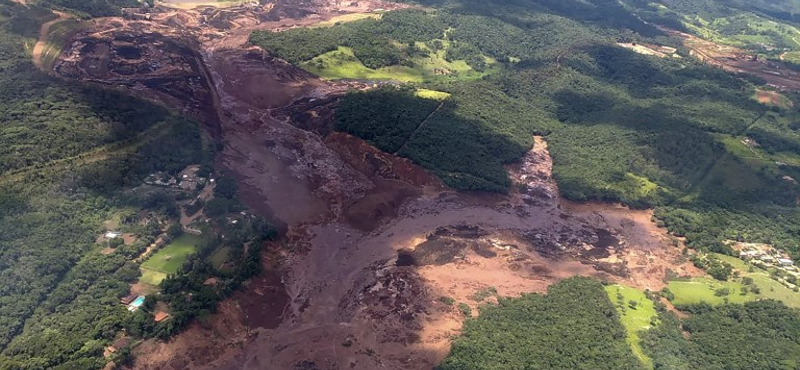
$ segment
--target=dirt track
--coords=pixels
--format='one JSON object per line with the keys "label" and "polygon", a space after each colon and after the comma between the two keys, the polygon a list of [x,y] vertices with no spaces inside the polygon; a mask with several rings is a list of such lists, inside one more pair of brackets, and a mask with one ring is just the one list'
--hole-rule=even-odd
{"label": "dirt track", "polygon": [[[53,11],[59,18],[47,22],[43,24],[40,29],[40,35],[33,49],[32,54],[32,58],[33,62],[36,67],[41,69],[43,68],[42,53],[47,44],[47,38],[49,34],[50,27],[54,24],[60,22],[69,18],[72,16],[63,12],[57,11]],[[20,2],[24,5],[26,3]]]}
{"label": "dirt track", "polygon": [[[79,35],[57,69],[74,78],[117,85],[123,82],[134,93],[153,98],[196,115],[225,146],[218,158],[220,167],[238,178],[244,203],[285,226],[286,240],[269,245],[263,261],[269,272],[251,281],[247,288],[222,304],[218,313],[192,324],[190,328],[167,343],[149,341],[136,348],[135,369],[430,369],[446,355],[453,335],[458,334],[464,316],[439,300],[444,296],[477,308],[481,303],[471,299],[476,292],[493,286],[503,297],[544,290],[549,284],[572,275],[585,275],[659,290],[668,268],[683,276],[700,273],[682,258],[665,233],[650,222],[651,213],[602,204],[571,204],[560,201],[546,144],[541,138],[520,164],[507,169],[516,186],[509,196],[462,194],[444,188],[439,181],[405,159],[383,153],[356,138],[329,130],[336,97],[354,85],[326,82],[236,42],[253,27],[264,27],[266,22],[284,28],[321,21],[337,13],[335,4],[282,2],[270,5],[266,16],[252,9],[226,10],[225,16],[238,26],[228,30],[203,23],[202,19],[218,19],[221,14],[170,10],[155,16],[155,23],[110,19]],[[166,52],[128,41],[149,28],[159,30],[153,42],[176,46]],[[359,2],[359,9],[392,6],[376,2]],[[194,37],[199,51],[182,56]],[[246,21],[276,14],[283,18],[259,22]],[[140,57],[121,58],[121,51]],[[86,48],[86,44],[103,46],[109,49]],[[173,22],[185,27],[171,31]]]}

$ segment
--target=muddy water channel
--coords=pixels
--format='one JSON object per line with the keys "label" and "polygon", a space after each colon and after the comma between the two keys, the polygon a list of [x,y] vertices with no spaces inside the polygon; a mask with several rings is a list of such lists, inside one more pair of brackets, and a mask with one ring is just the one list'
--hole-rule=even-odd
{"label": "muddy water channel", "polygon": [[[230,8],[224,10],[234,29],[223,29],[203,20],[216,18],[212,10],[157,10],[148,22],[110,18],[79,34],[56,65],[62,76],[113,85],[182,110],[200,119],[211,134],[223,144],[217,165],[240,182],[242,202],[281,225],[286,238],[268,246],[264,261],[267,272],[220,306],[220,313],[191,327],[168,343],[149,341],[137,347],[134,368],[149,369],[377,369],[430,369],[447,354],[452,336],[459,333],[464,316],[438,299],[446,296],[475,307],[482,303],[470,297],[491,287],[502,297],[542,291],[555,281],[578,274],[658,290],[668,269],[680,275],[698,274],[682,257],[667,235],[650,221],[651,213],[608,204],[574,204],[560,200],[546,141],[536,137],[534,148],[516,165],[507,168],[516,189],[507,195],[462,194],[445,188],[437,179],[409,161],[377,150],[359,139],[330,131],[338,97],[360,84],[324,81],[251,47],[235,42],[252,27],[266,27],[265,19],[276,19],[275,28],[303,25],[361,7],[388,8],[393,5],[372,1],[341,7],[326,2],[283,2],[261,10]],[[136,41],[143,35],[172,48],[151,48]],[[290,12],[298,17],[280,18]]]}

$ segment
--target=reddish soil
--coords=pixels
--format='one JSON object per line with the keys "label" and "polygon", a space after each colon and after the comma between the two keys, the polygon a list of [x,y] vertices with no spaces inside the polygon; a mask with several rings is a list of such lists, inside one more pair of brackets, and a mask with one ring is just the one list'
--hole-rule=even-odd
{"label": "reddish soil", "polygon": [[745,73],[755,75],[764,79],[768,85],[781,90],[800,91],[800,72],[788,68],[783,63],[760,59],[744,50],[734,47],[722,45],[688,34],[660,26],[662,31],[682,39],[684,44],[690,51],[691,55],[708,64],[736,74]]}
{"label": "reddish soil", "polygon": [[[444,295],[477,308],[479,303],[470,298],[478,291],[493,285],[501,296],[515,296],[525,292],[543,292],[549,284],[570,276],[584,275],[657,290],[668,268],[689,276],[698,273],[683,261],[664,230],[653,227],[651,213],[602,204],[578,205],[560,201],[545,140],[536,137],[534,148],[509,173],[516,186],[512,195],[461,194],[444,188],[434,177],[405,159],[383,153],[354,137],[329,132],[336,98],[350,86],[319,80],[285,63],[241,46],[240,38],[254,28],[280,23],[280,29],[313,23],[335,14],[336,3],[293,1],[253,8],[183,11],[159,9],[151,21],[107,20],[78,37],[62,59],[62,71],[72,71],[68,76],[108,84],[122,84],[132,91],[197,115],[225,146],[218,158],[220,167],[239,181],[243,203],[286,227],[286,239],[267,249],[280,266],[265,262],[266,272],[222,304],[218,313],[198,320],[169,342],[148,341],[136,348],[134,369],[374,369],[379,368],[430,369],[446,356],[453,335],[458,334],[464,317],[438,300]],[[138,44],[144,59],[119,61],[121,40],[143,32],[151,26],[160,33],[150,39],[167,47],[161,49]],[[115,52],[78,47],[97,40]],[[120,72],[151,65],[157,59],[164,62],[122,78]],[[389,8],[380,2],[359,2],[358,7]]]}
{"label": "reddish soil", "polygon": [[248,326],[252,328],[257,328],[274,329],[282,322],[283,316],[289,306],[289,299],[279,273],[273,270],[268,270],[248,282],[244,290],[237,292],[231,299],[237,303],[244,313],[243,317]]}
{"label": "reddish soil", "polygon": [[756,98],[760,103],[775,106],[781,107],[787,104],[790,109],[793,105],[793,103],[778,93],[773,91],[757,90],[756,93]]}

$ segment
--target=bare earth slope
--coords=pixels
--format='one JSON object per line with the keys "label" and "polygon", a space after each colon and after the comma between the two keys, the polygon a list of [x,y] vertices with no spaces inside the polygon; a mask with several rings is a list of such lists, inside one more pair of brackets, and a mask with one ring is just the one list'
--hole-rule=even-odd
{"label": "bare earth slope", "polygon": [[650,212],[599,204],[570,204],[560,201],[546,144],[541,138],[520,164],[508,169],[517,189],[508,196],[463,195],[444,188],[439,181],[405,159],[383,153],[356,138],[329,130],[338,95],[360,84],[326,82],[242,44],[254,28],[282,29],[316,23],[342,13],[394,7],[398,4],[363,2],[342,5],[324,2],[279,2],[261,7],[184,10],[157,8],[151,14],[99,20],[94,27],[78,33],[56,63],[54,72],[63,76],[119,87],[179,109],[203,121],[208,131],[224,144],[218,164],[239,179],[245,204],[283,223],[286,239],[269,247],[263,262],[268,271],[221,305],[219,312],[198,322],[169,342],[148,341],[136,348],[134,369],[377,369],[430,369],[448,353],[451,338],[459,332],[464,316],[442,296],[478,308],[474,293],[494,287],[498,295],[513,296],[525,292],[543,292],[549,284],[572,275],[587,275],[653,290],[660,289],[668,269],[682,276],[701,273],[685,262],[665,232],[650,223]]}

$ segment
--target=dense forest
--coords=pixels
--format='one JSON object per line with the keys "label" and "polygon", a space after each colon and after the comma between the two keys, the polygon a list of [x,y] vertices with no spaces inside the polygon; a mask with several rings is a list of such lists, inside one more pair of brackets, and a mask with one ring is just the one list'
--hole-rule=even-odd
{"label": "dense forest", "polygon": [[794,369],[800,366],[800,315],[797,310],[788,308],[778,302],[768,300],[736,305],[725,305],[714,307],[705,304],[683,307],[679,307],[690,314],[685,318],[679,319],[672,312],[662,311],[659,317],[660,324],[642,333],[642,342],[646,352],[653,360],[656,369],[716,370],[775,369]]}
{"label": "dense forest", "polygon": [[436,370],[525,369],[606,369],[610,370],[642,368],[625,340],[625,333],[616,310],[599,282],[587,278],[577,277],[564,280],[548,288],[547,294],[526,294],[519,298],[501,298],[497,305],[487,305],[482,307],[478,318],[466,320],[462,336],[455,340],[450,354]]}

